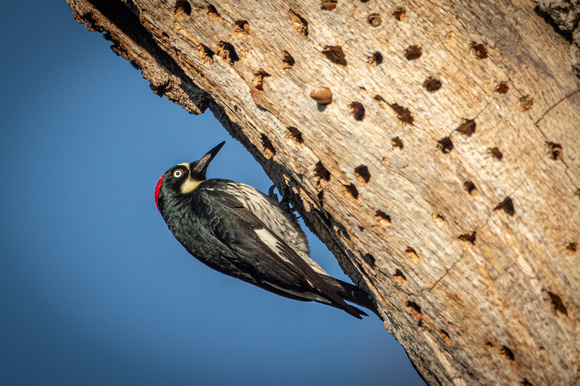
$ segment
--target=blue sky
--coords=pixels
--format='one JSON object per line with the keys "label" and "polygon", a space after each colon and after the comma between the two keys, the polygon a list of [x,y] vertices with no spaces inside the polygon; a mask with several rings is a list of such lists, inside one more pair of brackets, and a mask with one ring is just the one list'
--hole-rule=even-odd
{"label": "blue sky", "polygon": [[[110,43],[76,22],[65,1],[4,2],[0,7],[1,54],[0,175],[0,384],[7,385],[329,385],[423,384],[400,346],[386,331],[375,315],[360,321],[341,311],[315,303],[304,303],[282,298],[213,271],[192,258],[171,235],[155,207],[152,193],[160,175],[176,163],[194,161],[222,140],[228,141],[209,169],[208,176],[242,181],[265,191],[272,185],[258,164],[208,113],[198,117],[153,94],[139,72],[109,49]],[[313,235],[308,233],[313,257],[333,276],[345,278],[333,257]]]}

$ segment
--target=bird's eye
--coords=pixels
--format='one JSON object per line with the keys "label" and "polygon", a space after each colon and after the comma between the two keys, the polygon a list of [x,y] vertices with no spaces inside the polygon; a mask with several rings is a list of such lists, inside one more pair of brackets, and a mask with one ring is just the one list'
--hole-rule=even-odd
{"label": "bird's eye", "polygon": [[182,177],[184,173],[183,170],[179,169],[176,169],[173,173],[173,177],[178,178]]}

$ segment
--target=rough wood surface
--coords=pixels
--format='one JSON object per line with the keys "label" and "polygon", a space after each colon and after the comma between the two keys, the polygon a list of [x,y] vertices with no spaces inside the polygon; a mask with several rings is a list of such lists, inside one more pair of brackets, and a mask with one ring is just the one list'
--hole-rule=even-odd
{"label": "rough wood surface", "polygon": [[577,76],[580,76],[580,0],[532,0],[539,5],[534,9],[539,15],[545,18],[549,23],[553,25],[557,32],[561,33],[566,39],[570,41],[570,56],[573,69]]}
{"label": "rough wood surface", "polygon": [[68,0],[76,19],[113,41],[113,50],[132,62],[152,84],[152,89],[196,114],[210,107],[222,124],[251,151],[282,192],[289,196],[312,229],[330,247],[347,273],[376,300],[387,330],[398,339],[425,380],[432,384],[578,384],[580,340],[578,326],[580,282],[579,258],[580,228],[580,81],[573,74],[565,40],[536,14],[530,0],[401,2],[322,0],[295,1],[109,0]]}

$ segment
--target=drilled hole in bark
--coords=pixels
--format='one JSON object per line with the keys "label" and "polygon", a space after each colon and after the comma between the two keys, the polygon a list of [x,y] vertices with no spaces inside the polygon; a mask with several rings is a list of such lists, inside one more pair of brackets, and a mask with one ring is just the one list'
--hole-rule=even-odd
{"label": "drilled hole in bark", "polygon": [[405,285],[407,282],[407,280],[403,273],[398,269],[394,272],[393,278],[402,285]]}
{"label": "drilled hole in bark", "polygon": [[415,60],[421,57],[422,53],[422,48],[416,45],[411,45],[404,51],[404,55],[407,60]]}
{"label": "drilled hole in bark", "polygon": [[475,185],[472,181],[466,181],[464,184],[464,188],[471,196],[475,196],[478,195],[478,191]]}
{"label": "drilled hole in bark", "polygon": [[442,227],[446,222],[445,218],[441,214],[435,213],[432,216],[432,218],[435,223],[438,227]]}
{"label": "drilled hole in bark", "polygon": [[363,165],[359,165],[354,171],[355,175],[358,181],[364,184],[368,184],[370,180],[371,176],[367,166]]}
{"label": "drilled hole in bark", "polygon": [[440,336],[444,343],[448,345],[452,345],[452,342],[449,335],[446,331],[442,330],[440,330]]}
{"label": "drilled hole in bark", "polygon": [[151,82],[150,87],[154,94],[158,95],[160,97],[164,96],[167,91],[171,88],[171,83],[168,79],[166,81],[160,84],[155,85]]}
{"label": "drilled hole in bark", "polygon": [[393,149],[397,149],[402,150],[404,146],[403,141],[398,137],[396,137],[392,139],[392,143]]}
{"label": "drilled hole in bark", "polygon": [[502,201],[499,205],[494,208],[494,210],[502,210],[509,215],[512,216],[515,214],[515,210],[513,202],[511,198],[509,197],[508,197]]}
{"label": "drilled hole in bark", "polygon": [[470,49],[477,59],[484,59],[488,57],[488,53],[486,48],[484,44],[479,44],[473,41],[470,44]]}
{"label": "drilled hole in bark", "polygon": [[351,113],[355,120],[360,121],[364,120],[365,114],[365,109],[363,105],[359,102],[352,102],[349,106]]}
{"label": "drilled hole in bark", "polygon": [[405,8],[401,7],[398,7],[393,13],[394,18],[399,21],[404,21],[406,18],[406,12]]}
{"label": "drilled hole in bark", "polygon": [[414,121],[414,118],[411,113],[407,108],[398,105],[398,104],[394,103],[393,104],[389,104],[389,105],[393,111],[397,114],[397,118],[403,123],[412,125]]}
{"label": "drilled hole in bark", "polygon": [[296,32],[300,34],[302,36],[306,38],[308,37],[308,25],[307,21],[291,9],[290,9],[288,13],[292,23],[292,25]]}
{"label": "drilled hole in bark", "polygon": [[269,139],[265,134],[261,134],[261,139],[262,145],[264,149],[264,154],[267,158],[271,158],[276,155],[276,151],[272,143]]}
{"label": "drilled hole in bark", "polygon": [[206,10],[207,14],[210,19],[211,20],[216,21],[220,19],[221,19],[221,17],[214,5],[208,4],[206,8]]}
{"label": "drilled hole in bark", "polygon": [[301,132],[295,127],[288,127],[287,130],[287,136],[293,141],[298,144],[303,144],[304,142],[303,136]]}
{"label": "drilled hole in bark", "polygon": [[496,147],[492,148],[488,148],[488,153],[492,155],[496,160],[501,161],[503,157],[503,155],[500,150]]}
{"label": "drilled hole in bark", "polygon": [[420,306],[418,305],[414,302],[408,301],[406,305],[408,311],[414,319],[419,320],[423,319],[423,317]]}
{"label": "drilled hole in bark", "polygon": [[460,133],[468,137],[470,137],[476,130],[476,124],[474,120],[469,119],[465,119],[464,122],[457,129]]}
{"label": "drilled hole in bark", "polygon": [[262,70],[259,70],[254,76],[252,83],[255,88],[261,91],[263,91],[264,80],[266,77],[270,77],[271,75]]}
{"label": "drilled hole in bark", "polygon": [[560,313],[565,315],[568,316],[567,308],[564,305],[560,296],[552,292],[548,291],[547,292],[548,296],[549,295],[552,306],[555,313]]}
{"label": "drilled hole in bark", "polygon": [[368,16],[368,22],[371,26],[376,27],[380,26],[382,22],[382,19],[380,15],[378,14],[372,14]]}
{"label": "drilled hole in bark", "polygon": [[448,137],[446,137],[438,141],[438,148],[445,154],[449,153],[453,150],[454,146],[450,138]]}
{"label": "drilled hole in bark", "polygon": [[379,52],[378,51],[374,53],[368,58],[368,63],[373,66],[377,66],[381,64],[383,61],[383,55]]}
{"label": "drilled hole in bark", "polygon": [[501,347],[500,352],[503,356],[512,361],[514,361],[515,356],[511,349],[510,349],[506,346],[502,346],[502,349]]}
{"label": "drilled hole in bark", "polygon": [[250,31],[250,27],[249,23],[245,20],[239,20],[234,23],[234,33],[240,37],[244,37],[248,36]]}
{"label": "drilled hole in bark", "polygon": [[344,52],[340,46],[325,46],[322,52],[323,55],[332,62],[341,66],[347,67],[347,63]]}
{"label": "drilled hole in bark", "polygon": [[459,240],[471,243],[473,245],[475,244],[476,238],[476,231],[471,232],[473,233],[463,234],[458,237]]}
{"label": "drilled hole in bark", "polygon": [[352,200],[358,200],[358,198],[359,194],[357,188],[352,184],[348,184],[350,185],[343,185],[342,187],[343,193],[347,199]]}
{"label": "drilled hole in bark", "polygon": [[521,97],[519,100],[521,108],[523,112],[529,111],[533,106],[533,99],[528,95]]}
{"label": "drilled hole in bark", "polygon": [[321,9],[327,11],[331,11],[335,9],[337,5],[337,1],[335,0],[322,0],[321,5]]}
{"label": "drilled hole in bark", "polygon": [[559,144],[551,142],[546,142],[546,145],[549,149],[549,155],[552,160],[561,160],[562,158],[562,146]]}
{"label": "drilled hole in bark", "polygon": [[508,92],[509,88],[509,87],[507,83],[508,82],[502,81],[496,86],[495,90],[497,93],[504,94]]}
{"label": "drilled hole in bark", "polygon": [[573,257],[576,253],[578,248],[578,246],[576,242],[569,242],[565,247],[567,254],[569,257]]}
{"label": "drilled hole in bark", "polygon": [[189,17],[191,14],[192,9],[190,4],[188,1],[184,0],[178,0],[175,6],[174,13],[178,18],[182,18]]}
{"label": "drilled hole in bark", "polygon": [[390,226],[392,222],[390,216],[380,210],[377,210],[375,214],[375,217],[381,226]]}
{"label": "drilled hole in bark", "polygon": [[218,48],[217,52],[219,56],[223,59],[229,64],[233,66],[238,60],[239,62],[239,58],[232,44],[227,42],[222,41],[218,43]]}
{"label": "drilled hole in bark", "polygon": [[430,77],[428,77],[425,81],[423,85],[424,88],[429,92],[434,92],[439,90],[442,86],[442,84],[440,80],[436,78]]}
{"label": "drilled hole in bark", "polygon": [[213,65],[214,62],[213,57],[215,54],[213,51],[206,46],[202,44],[198,44],[197,47],[198,52],[202,60],[205,65],[209,66]]}
{"label": "drilled hole in bark", "polygon": [[409,257],[414,263],[418,263],[420,260],[417,254],[413,248],[409,247],[408,247],[405,252],[408,258]]}
{"label": "drilled hole in bark", "polygon": [[295,62],[294,58],[290,55],[288,51],[283,51],[283,56],[282,60],[283,64],[282,67],[284,71],[288,71],[289,70],[294,66]]}
{"label": "drilled hole in bark", "polygon": [[373,268],[375,268],[376,264],[375,259],[373,255],[366,253],[368,254],[363,255],[362,257],[365,262]]}
{"label": "drilled hole in bark", "polygon": [[512,217],[515,213],[515,210],[513,202],[511,198],[509,197],[508,197],[498,205],[495,209],[496,210],[503,210]]}
{"label": "drilled hole in bark", "polygon": [[319,161],[315,166],[314,172],[314,176],[320,180],[330,181],[331,173],[325,168],[323,164]]}

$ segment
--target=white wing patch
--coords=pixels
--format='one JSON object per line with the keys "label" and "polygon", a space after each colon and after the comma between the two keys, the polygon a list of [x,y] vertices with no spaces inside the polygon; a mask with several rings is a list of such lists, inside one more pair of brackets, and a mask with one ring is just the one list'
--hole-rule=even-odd
{"label": "white wing patch", "polygon": [[282,254],[280,252],[278,245],[278,240],[269,230],[265,229],[257,229],[253,231],[258,235],[258,236],[262,242],[268,246],[277,256],[289,264],[294,265],[293,263]]}
{"label": "white wing patch", "polygon": [[290,294],[298,297],[307,299],[321,303],[327,304],[331,304],[331,302],[324,298],[316,294],[309,292],[300,292],[294,291],[277,286],[269,282],[265,281],[265,283],[279,290]]}
{"label": "white wing patch", "polygon": [[[262,242],[267,245],[270,249],[276,253],[276,255],[286,262],[294,266],[295,266],[280,250],[278,243],[278,239],[267,229],[258,229],[254,231],[258,236]],[[322,269],[315,261],[311,259],[309,255],[303,252],[299,251],[294,251],[297,252],[298,257],[305,261],[316,273],[325,275],[330,276],[327,272]]]}
{"label": "white wing patch", "polygon": [[227,191],[234,196],[274,233],[294,250],[308,254],[308,246],[306,238],[302,231],[292,218],[293,216],[287,213],[279,206],[277,202],[254,188],[244,184],[237,184]]}
{"label": "white wing patch", "polygon": [[283,259],[288,262],[287,258],[280,255],[279,250],[276,244],[277,240],[273,233],[282,240],[300,256],[315,272],[329,276],[309,255],[309,250],[305,234],[300,228],[297,222],[293,221],[290,214],[286,213],[274,200],[252,187],[238,182],[227,191],[234,196],[247,208],[263,222],[271,231],[264,229],[256,231],[261,239],[278,255]]}
{"label": "white wing patch", "polygon": [[322,274],[328,276],[330,276],[322,267],[313,260],[306,254],[299,253],[299,256],[317,273]]}

